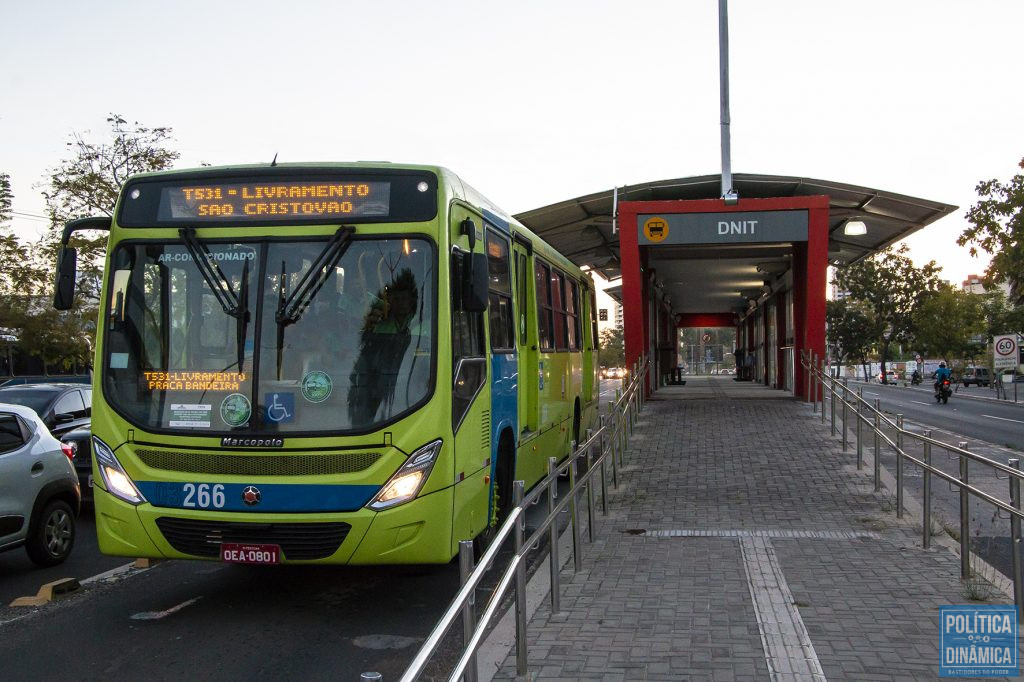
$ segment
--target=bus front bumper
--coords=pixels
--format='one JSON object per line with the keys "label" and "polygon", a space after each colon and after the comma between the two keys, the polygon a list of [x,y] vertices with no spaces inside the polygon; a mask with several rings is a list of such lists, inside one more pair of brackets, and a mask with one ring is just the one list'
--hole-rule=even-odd
{"label": "bus front bumper", "polygon": [[363,508],[353,512],[305,514],[223,512],[160,507],[149,504],[134,506],[115,498],[100,487],[95,487],[96,519],[100,549],[104,554],[132,557],[221,560],[221,544],[272,545],[280,546],[280,563],[375,564],[406,564],[447,563],[452,557],[451,542],[452,488],[443,489],[389,510],[377,512]]}

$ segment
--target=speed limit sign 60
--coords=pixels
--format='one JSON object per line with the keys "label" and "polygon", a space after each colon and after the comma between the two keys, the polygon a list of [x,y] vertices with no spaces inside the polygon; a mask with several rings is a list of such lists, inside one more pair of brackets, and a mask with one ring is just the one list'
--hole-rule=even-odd
{"label": "speed limit sign 60", "polygon": [[1011,369],[1016,367],[1018,363],[1018,348],[1016,335],[1004,335],[994,337],[993,342],[994,354],[993,352],[994,367],[997,371],[1001,369]]}

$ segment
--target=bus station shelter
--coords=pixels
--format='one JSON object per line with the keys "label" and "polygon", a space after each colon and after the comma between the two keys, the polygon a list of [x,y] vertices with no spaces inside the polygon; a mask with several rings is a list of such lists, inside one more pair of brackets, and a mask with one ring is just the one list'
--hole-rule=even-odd
{"label": "bus station shelter", "polygon": [[720,175],[663,180],[604,191],[525,212],[515,217],[579,266],[590,268],[608,279],[621,278],[621,285],[611,292],[622,303],[627,364],[631,366],[644,354],[654,360],[647,391],[669,380],[677,366],[678,327],[732,327],[736,333],[737,376],[804,397],[804,373],[796,371],[802,352],[825,358],[825,308],[828,265],[851,264],[880,251],[955,210],[956,206],[881,190],[810,178],[734,173],[733,186],[740,200],[727,204],[721,197]]}

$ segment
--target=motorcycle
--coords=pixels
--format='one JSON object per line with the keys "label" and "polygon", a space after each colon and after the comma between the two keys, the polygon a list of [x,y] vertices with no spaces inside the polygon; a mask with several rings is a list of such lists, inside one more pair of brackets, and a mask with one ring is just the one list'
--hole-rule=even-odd
{"label": "motorcycle", "polygon": [[914,372],[911,377],[911,385],[914,386],[922,384],[922,378],[919,372]]}
{"label": "motorcycle", "polygon": [[935,394],[935,396],[937,403],[946,404],[953,391],[952,388],[950,379],[946,378],[941,381]]}

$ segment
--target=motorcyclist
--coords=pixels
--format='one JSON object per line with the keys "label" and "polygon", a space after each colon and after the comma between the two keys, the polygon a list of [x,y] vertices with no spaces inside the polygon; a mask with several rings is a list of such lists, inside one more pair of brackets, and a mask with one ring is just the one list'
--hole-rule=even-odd
{"label": "motorcyclist", "polygon": [[916,385],[920,384],[922,379],[920,371],[916,369],[912,372],[911,381],[912,385]]}
{"label": "motorcyclist", "polygon": [[936,370],[935,377],[936,380],[934,386],[937,393],[944,380],[951,380],[952,373],[951,370],[947,367],[945,362],[940,362],[939,368]]}

